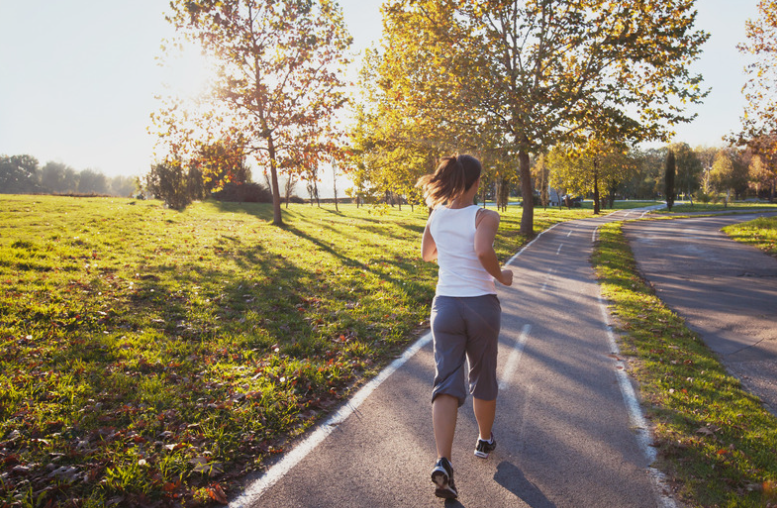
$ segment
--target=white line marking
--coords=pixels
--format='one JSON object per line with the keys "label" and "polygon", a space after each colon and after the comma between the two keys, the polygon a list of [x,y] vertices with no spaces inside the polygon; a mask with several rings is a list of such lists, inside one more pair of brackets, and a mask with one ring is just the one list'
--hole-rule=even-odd
{"label": "white line marking", "polygon": [[535,242],[545,233],[553,229],[561,223],[557,223],[549,228],[543,231],[536,237],[530,242],[526,245],[507,262],[506,265],[510,265],[516,259],[527,249]]}
{"label": "white line marking", "polygon": [[566,236],[568,237],[572,234],[573,230],[571,228],[570,230]]}
{"label": "white line marking", "polygon": [[334,430],[337,426],[348,418],[380,384],[403,365],[422,348],[432,340],[431,331],[418,340],[398,358],[363,387],[344,405],[340,409],[267,471],[263,476],[255,481],[238,497],[228,504],[233,508],[246,507],[252,505],[272,486],[302,460]]}
{"label": "white line marking", "polygon": [[[333,431],[335,427],[347,419],[376,388],[420,350],[433,339],[430,332],[417,341],[400,357],[393,362],[362,388],[341,408],[273,466],[262,476],[249,485],[243,493],[228,505],[233,508],[240,508],[252,505],[272,486],[302,460]],[[557,223],[542,232],[530,242],[517,252],[505,265],[509,265],[546,232],[551,230],[562,223]]]}
{"label": "white line marking", "polygon": [[560,255],[559,254],[563,246],[563,242],[562,244],[560,244],[557,250],[556,255]]}
{"label": "white line marking", "polygon": [[[626,366],[619,358],[616,362],[616,375],[624,401],[628,410],[631,426],[635,429],[638,446],[651,465],[656,460],[656,450],[651,446],[652,438],[649,425],[644,416],[633,388],[628,378]],[[656,500],[661,508],[677,508],[676,502],[664,492],[671,492],[665,475],[657,469],[649,466],[647,471],[651,477]],[[600,293],[598,298],[604,324],[605,324],[611,352],[617,356],[620,354],[618,346],[608,318],[605,304]]]}
{"label": "white line marking", "polygon": [[505,365],[502,378],[499,384],[499,389],[501,390],[505,389],[512,378],[519,362],[531,328],[531,324],[525,324],[522,329],[519,339],[512,350]]}
{"label": "white line marking", "polygon": [[596,241],[598,231],[599,227],[598,225],[594,230],[592,234],[592,242],[595,243]]}
{"label": "white line marking", "polygon": [[546,276],[545,281],[541,289],[541,292],[544,292],[546,289],[550,280],[551,275],[555,272],[555,268],[551,268],[547,273]]}

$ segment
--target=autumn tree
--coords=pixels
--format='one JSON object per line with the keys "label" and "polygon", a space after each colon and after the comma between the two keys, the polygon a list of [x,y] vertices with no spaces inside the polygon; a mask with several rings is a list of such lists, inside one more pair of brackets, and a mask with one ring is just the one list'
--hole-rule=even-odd
{"label": "autumn tree", "polygon": [[750,186],[755,192],[758,197],[767,196],[770,201],[774,201],[777,184],[777,161],[769,158],[768,154],[754,154],[750,163],[749,178]]}
{"label": "autumn tree", "polygon": [[665,163],[664,190],[667,207],[671,212],[674,202],[676,170],[676,162],[674,152],[669,148]]}
{"label": "autumn tree", "polygon": [[710,177],[710,173],[717,153],[720,149],[719,147],[705,146],[698,146],[693,150],[702,165],[701,187],[702,191],[705,195],[709,194],[711,190]]}
{"label": "autumn tree", "polygon": [[[332,143],[321,139],[322,134],[335,132],[335,116],[345,102],[344,83],[340,77],[348,63],[345,52],[351,43],[338,5],[332,0],[288,0],[281,2],[270,0],[171,0],[172,13],[167,17],[183,39],[198,43],[205,54],[213,58],[218,73],[208,97],[208,115],[197,115],[199,131],[216,125],[221,132],[240,132],[246,139],[245,152],[254,156],[259,164],[269,169],[273,198],[273,223],[282,225],[278,173],[304,172],[294,161],[331,157]],[[157,115],[175,117],[169,108]]]}
{"label": "autumn tree", "polygon": [[[384,4],[384,45],[386,53],[379,83],[393,100],[419,110],[438,124],[451,124],[462,132],[470,132],[486,124],[499,129],[517,156],[523,197],[532,196],[529,156],[565,141],[574,142],[586,137],[589,132],[608,133],[615,140],[669,139],[668,126],[694,118],[684,112],[684,104],[700,102],[707,92],[700,89],[701,76],[690,75],[688,66],[697,58],[708,35],[692,28],[697,14],[690,0],[646,0],[639,2],[532,0],[521,2],[501,0],[390,0]],[[533,212],[530,199],[525,199],[520,233],[533,234]]]}
{"label": "autumn tree", "polygon": [[773,94],[774,84],[777,78],[777,4],[774,0],[760,0],[758,4],[758,18],[746,22],[746,41],[737,46],[741,53],[752,55],[754,61],[745,68],[748,78],[743,88],[746,101],[742,122],[741,132],[730,135],[728,140],[740,146],[750,146],[756,153],[767,154],[777,154],[777,138],[774,134],[777,130],[777,97]]}
{"label": "autumn tree", "polygon": [[609,206],[613,206],[615,196],[621,184],[633,177],[638,164],[630,157],[628,145],[620,143],[592,138],[584,146],[558,145],[549,152],[547,163],[551,171],[551,185],[565,189],[568,193],[584,195],[592,194],[594,199],[594,214],[600,213],[602,206],[602,196],[609,197]]}
{"label": "autumn tree", "polygon": [[739,198],[746,190],[748,186],[748,177],[750,162],[748,154],[733,147],[728,147],[719,151],[716,156],[711,173],[711,182],[714,189],[719,192],[726,192],[733,191],[735,199]]}
{"label": "autumn tree", "polygon": [[538,188],[540,197],[540,204],[545,208],[547,208],[549,200],[549,192],[550,184],[549,180],[550,174],[550,170],[545,161],[546,157],[545,154],[541,154],[536,160],[533,171],[536,184]]}

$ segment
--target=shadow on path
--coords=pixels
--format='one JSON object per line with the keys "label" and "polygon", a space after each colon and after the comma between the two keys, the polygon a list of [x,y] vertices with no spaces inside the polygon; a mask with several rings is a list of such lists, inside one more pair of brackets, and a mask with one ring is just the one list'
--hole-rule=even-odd
{"label": "shadow on path", "polygon": [[511,492],[525,503],[532,508],[556,508],[556,505],[549,500],[536,485],[529,481],[518,467],[508,461],[503,461],[497,467],[497,471],[494,476],[494,480],[503,487]]}

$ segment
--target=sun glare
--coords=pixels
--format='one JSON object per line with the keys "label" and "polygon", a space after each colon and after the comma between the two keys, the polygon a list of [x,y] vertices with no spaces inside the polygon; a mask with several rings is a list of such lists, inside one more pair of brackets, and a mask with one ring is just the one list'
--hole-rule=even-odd
{"label": "sun glare", "polygon": [[202,55],[198,48],[190,47],[184,49],[180,54],[167,58],[164,65],[164,82],[169,89],[169,93],[184,99],[195,99],[207,91],[211,84],[214,72],[212,62],[206,57]]}

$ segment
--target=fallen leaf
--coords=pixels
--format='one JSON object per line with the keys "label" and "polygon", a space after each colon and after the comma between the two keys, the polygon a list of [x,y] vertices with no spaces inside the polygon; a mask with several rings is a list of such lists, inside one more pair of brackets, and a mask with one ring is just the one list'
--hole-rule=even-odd
{"label": "fallen leaf", "polygon": [[220,485],[216,483],[212,485],[208,488],[208,492],[211,498],[217,502],[221,504],[229,504],[225,493]]}
{"label": "fallen leaf", "polygon": [[698,429],[697,429],[696,433],[708,436],[713,436],[715,435],[714,431],[710,429],[711,428],[705,426]]}

